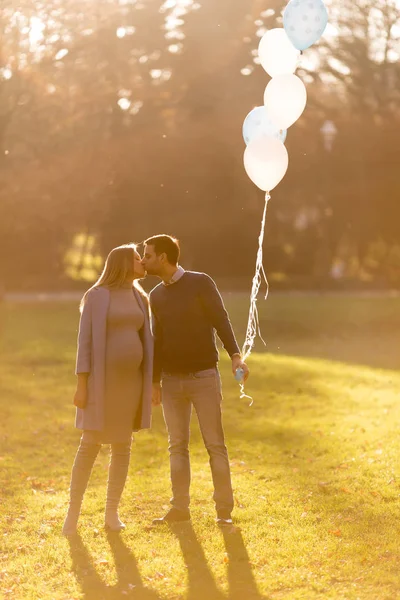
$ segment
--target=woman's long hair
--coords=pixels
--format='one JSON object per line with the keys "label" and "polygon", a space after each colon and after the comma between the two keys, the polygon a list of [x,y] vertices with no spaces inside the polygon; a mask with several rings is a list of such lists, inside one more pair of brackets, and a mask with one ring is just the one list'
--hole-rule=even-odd
{"label": "woman's long hair", "polygon": [[[106,260],[102,273],[96,282],[87,290],[82,299],[80,305],[80,311],[82,312],[87,296],[92,289],[99,286],[106,287],[110,289],[121,287],[128,277],[132,277],[134,273],[134,254],[137,250],[136,244],[130,243],[114,248],[109,254]],[[143,297],[147,298],[146,294],[138,282],[134,280],[133,285]]]}

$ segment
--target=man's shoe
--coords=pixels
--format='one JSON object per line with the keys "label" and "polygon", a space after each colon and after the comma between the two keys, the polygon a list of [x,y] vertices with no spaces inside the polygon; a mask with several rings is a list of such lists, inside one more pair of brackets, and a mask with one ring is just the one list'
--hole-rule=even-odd
{"label": "man's shoe", "polygon": [[152,521],[153,525],[157,525],[167,523],[171,523],[184,522],[190,521],[190,511],[183,511],[172,507],[164,517],[157,518]]}
{"label": "man's shoe", "polygon": [[219,526],[229,526],[233,524],[233,520],[232,520],[230,511],[225,509],[220,509],[222,510],[217,511],[217,517],[216,521]]}

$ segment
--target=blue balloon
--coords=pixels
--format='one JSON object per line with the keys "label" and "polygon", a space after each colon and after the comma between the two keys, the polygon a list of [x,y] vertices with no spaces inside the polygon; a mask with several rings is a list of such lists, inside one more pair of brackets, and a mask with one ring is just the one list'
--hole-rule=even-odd
{"label": "blue balloon", "polygon": [[287,135],[287,130],[282,130],[278,128],[269,117],[267,110],[264,106],[253,108],[253,110],[246,116],[243,126],[243,137],[246,144],[247,145],[254,139],[265,135],[276,138],[284,143]]}
{"label": "blue balloon", "polygon": [[293,45],[299,50],[304,50],[319,40],[323,33],[328,22],[328,14],[323,0],[291,0],[284,11],[283,18],[283,24],[286,33]]}
{"label": "blue balloon", "polygon": [[235,376],[236,381],[241,382],[243,381],[244,375],[244,371],[242,368],[238,367],[235,372]]}

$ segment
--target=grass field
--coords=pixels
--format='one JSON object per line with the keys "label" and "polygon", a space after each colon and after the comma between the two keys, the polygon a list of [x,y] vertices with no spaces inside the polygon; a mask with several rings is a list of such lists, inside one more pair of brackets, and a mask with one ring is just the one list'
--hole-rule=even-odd
{"label": "grass field", "polygon": [[[400,597],[400,432],[400,298],[337,296],[289,296],[272,294],[266,303],[260,300],[261,326],[268,348],[259,343],[249,361],[251,376],[246,390],[255,398],[252,408],[240,396],[224,356],[221,365],[224,388],[224,420],[233,476],[236,527],[222,532],[215,525],[208,460],[194,421],[191,445],[193,471],[192,486],[192,524],[173,528],[152,528],[150,520],[166,511],[170,494],[166,435],[160,410],[154,411],[153,430],[136,435],[128,481],[120,511],[128,529],[121,535],[107,535],[102,528],[108,457],[105,447],[98,458],[84,503],[78,540],[71,542],[61,536],[61,528],[67,505],[69,476],[80,433],[73,429],[72,396],[75,382],[73,373],[78,312],[73,303],[6,304],[1,307],[0,380],[0,596],[12,599],[58,600],[135,598],[141,600],[216,600],[307,599],[392,600]],[[226,300],[239,340],[243,341],[248,304],[246,295],[226,295]]]}

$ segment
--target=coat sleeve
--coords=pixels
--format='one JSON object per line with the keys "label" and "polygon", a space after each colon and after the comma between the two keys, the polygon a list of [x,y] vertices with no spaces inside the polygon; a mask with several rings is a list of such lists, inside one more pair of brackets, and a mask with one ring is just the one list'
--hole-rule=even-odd
{"label": "coat sleeve", "polygon": [[81,316],[79,326],[78,341],[77,348],[76,367],[75,374],[84,373],[90,373],[91,369],[92,337],[92,300],[90,292],[86,299]]}
{"label": "coat sleeve", "polygon": [[149,300],[147,296],[141,294],[136,291],[138,300],[139,301],[144,312],[145,320],[144,326],[140,331],[141,338],[146,355],[147,359],[151,358],[151,364],[153,364],[153,360],[154,346],[152,330],[151,323],[152,317]]}
{"label": "coat sleeve", "polygon": [[154,350],[153,373],[153,383],[159,383],[161,379],[162,365],[162,328],[160,323],[154,311],[154,303],[153,305],[150,296],[151,316],[151,328],[153,336],[154,344]]}

